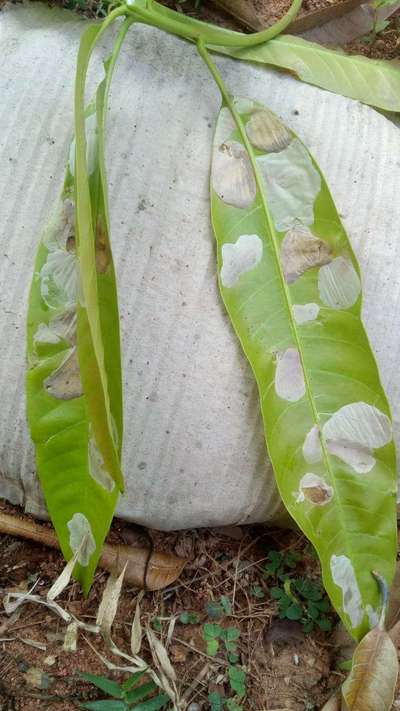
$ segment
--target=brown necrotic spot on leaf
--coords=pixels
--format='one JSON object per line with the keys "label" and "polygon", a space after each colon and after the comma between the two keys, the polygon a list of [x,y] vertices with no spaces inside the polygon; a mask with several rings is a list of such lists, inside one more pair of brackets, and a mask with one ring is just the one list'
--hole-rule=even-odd
{"label": "brown necrotic spot on leaf", "polygon": [[228,141],[215,148],[212,170],[212,185],[214,190],[220,198],[224,202],[235,207],[244,209],[250,207],[254,200],[256,195],[256,183],[249,157],[244,147],[236,141]]}
{"label": "brown necrotic spot on leaf", "polygon": [[89,563],[91,557],[96,549],[96,545],[90,524],[87,518],[83,513],[76,512],[67,524],[70,533],[69,540],[70,549],[75,553],[79,550],[78,561],[82,566],[86,567]]}
{"label": "brown necrotic spot on leaf", "polygon": [[398,661],[396,649],[384,626],[385,608],[377,625],[367,634],[363,638],[356,648],[353,656],[351,672],[342,687],[342,708],[346,711],[389,711],[392,707],[398,674]]}
{"label": "brown necrotic spot on leaf", "polygon": [[277,360],[275,378],[275,391],[278,396],[283,399],[292,402],[297,401],[303,397],[305,393],[305,383],[303,370],[298,350],[295,348],[288,348],[285,352],[277,354]]}
{"label": "brown necrotic spot on leaf", "polygon": [[251,143],[260,150],[275,153],[285,149],[292,140],[292,136],[290,132],[286,127],[272,112],[265,108],[255,110],[246,125],[246,132]]}
{"label": "brown necrotic spot on leaf", "polygon": [[250,235],[241,235],[235,243],[227,243],[222,246],[222,266],[220,274],[221,282],[223,286],[229,288],[237,284],[242,274],[246,273],[256,267],[262,259],[263,249],[263,244],[261,238],[255,234]]}
{"label": "brown necrotic spot on leaf", "polygon": [[329,264],[327,264],[320,269],[318,279],[318,285],[321,301],[332,309],[345,309],[349,308],[355,304],[361,292],[361,284],[360,279],[350,260],[341,256],[336,258]]}
{"label": "brown necrotic spot on leaf", "polygon": [[329,486],[323,478],[313,473],[306,473],[302,478],[300,482],[298,495],[296,500],[298,504],[307,500],[316,505],[322,506],[328,504],[333,495],[333,490],[331,486]]}
{"label": "brown necrotic spot on leaf", "polygon": [[44,386],[49,395],[60,400],[70,400],[82,396],[83,392],[81,383],[79,365],[76,348],[73,348],[67,357],[59,367],[49,376],[44,380]]}
{"label": "brown necrotic spot on leaf", "polygon": [[389,417],[374,406],[361,402],[357,402],[342,407],[324,424],[322,431],[328,451],[350,466],[358,473],[368,473],[375,464],[376,460],[373,454],[373,450],[384,446],[392,440],[392,427]]}
{"label": "brown necrotic spot on leaf", "polygon": [[108,269],[111,263],[111,253],[109,243],[107,237],[106,227],[103,219],[100,215],[97,220],[96,231],[95,252],[96,268],[98,273],[105,273]]}
{"label": "brown necrotic spot on leaf", "polygon": [[287,232],[282,242],[280,255],[281,259],[281,263],[285,278],[288,283],[292,283],[298,279],[304,272],[312,268],[328,264],[333,258],[332,251],[328,244],[322,240],[314,236],[306,226],[297,223],[291,230]]}

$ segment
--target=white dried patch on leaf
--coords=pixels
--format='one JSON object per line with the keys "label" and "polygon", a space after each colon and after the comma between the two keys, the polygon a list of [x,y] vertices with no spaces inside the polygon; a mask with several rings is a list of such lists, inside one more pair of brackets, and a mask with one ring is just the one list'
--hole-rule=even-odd
{"label": "white dried patch on leaf", "polygon": [[74,203],[71,199],[67,198],[63,200],[60,198],[54,215],[46,228],[42,237],[42,243],[51,253],[60,249],[65,250],[69,244],[71,248],[71,242],[75,236],[75,212]]}
{"label": "white dried patch on leaf", "polygon": [[298,223],[290,230],[286,234],[281,244],[280,259],[283,272],[286,280],[289,284],[294,282],[307,270],[327,264],[332,261],[333,256],[332,251],[328,244],[322,240],[314,236],[310,230],[305,226]]}
{"label": "white dried patch on leaf", "polygon": [[89,436],[88,451],[89,465],[88,467],[90,476],[101,486],[107,491],[111,493],[115,487],[115,483],[105,467],[104,461],[93,435]]}
{"label": "white dried patch on leaf", "polygon": [[307,225],[314,223],[314,203],[321,189],[321,180],[320,175],[314,166],[308,152],[298,139],[294,139],[285,150],[275,153],[256,157],[257,161],[267,188],[268,202],[276,229],[283,232],[288,230],[297,222]]}
{"label": "white dried patch on leaf", "polygon": [[245,113],[249,113],[254,110],[256,105],[254,101],[250,99],[243,97],[236,97],[233,99],[233,103],[237,111],[241,114]]}
{"label": "white dried patch on leaf", "polygon": [[49,308],[58,308],[62,306],[70,306],[76,303],[77,297],[78,279],[77,260],[75,254],[59,250],[54,252],[49,252],[46,262],[39,273],[41,297]]}
{"label": "white dried patch on leaf", "polygon": [[392,440],[392,425],[388,416],[375,407],[363,402],[357,402],[342,407],[324,424],[322,431],[328,451],[352,467],[355,472],[363,474],[370,472],[376,461],[373,455],[373,450],[384,446]]}
{"label": "white dried patch on leaf", "polygon": [[33,337],[34,344],[40,343],[55,344],[61,340],[59,336],[48,324],[44,323],[40,323]]}
{"label": "white dried patch on leaf", "polygon": [[76,348],[72,348],[67,356],[59,367],[49,376],[44,381],[44,386],[48,394],[55,398],[62,400],[70,400],[82,396],[83,394],[78,358]]}
{"label": "white dried patch on leaf", "polygon": [[223,107],[220,112],[217,123],[215,131],[214,140],[214,145],[216,149],[230,139],[231,135],[236,128],[236,124],[228,107]]}
{"label": "white dried patch on leaf", "polygon": [[292,308],[294,317],[297,324],[300,325],[316,320],[319,314],[320,308],[316,303],[309,303],[301,305],[294,304]]}
{"label": "white dried patch on leaf", "polygon": [[211,179],[213,188],[222,201],[235,207],[244,209],[250,207],[254,201],[256,194],[256,183],[253,171],[248,154],[244,147],[238,141],[227,141],[215,147],[211,175]]}
{"label": "white dried patch on leaf", "polygon": [[265,108],[255,109],[246,125],[246,129],[247,135],[252,145],[261,150],[275,153],[283,150],[288,147],[292,139],[292,134],[280,120],[272,112]]}
{"label": "white dried patch on leaf", "polygon": [[254,268],[260,263],[263,253],[263,244],[261,238],[257,234],[241,235],[235,243],[222,245],[222,267],[220,273],[221,282],[223,286],[229,288],[237,284],[242,274],[246,273]]}
{"label": "white dried patch on leaf", "polygon": [[352,467],[357,473],[364,474],[370,472],[376,463],[376,459],[372,455],[370,449],[361,445],[355,445],[342,441],[327,441],[327,448],[329,453],[337,457],[346,464]]}
{"label": "white dried patch on leaf", "polygon": [[[67,524],[70,535],[69,536],[69,544],[71,549],[75,554],[78,550],[78,561],[84,568],[88,565],[91,557],[96,549],[96,544],[89,521],[83,513],[76,512]],[[81,542],[85,539],[83,543]]]}
{"label": "white dried patch on leaf", "polygon": [[306,462],[311,463],[318,463],[322,461],[323,457],[323,452],[321,444],[320,437],[319,427],[315,424],[308,433],[305,438],[302,449],[303,455]]}
{"label": "white dried patch on leaf", "polygon": [[76,303],[78,283],[78,266],[75,248],[74,206],[72,201],[68,199],[61,202],[55,215],[49,225],[42,239],[42,243],[48,250],[47,258],[38,275],[42,299],[49,308],[56,309],[62,307],[68,308]]}
{"label": "white dried patch on leaf", "polygon": [[318,285],[320,297],[323,303],[329,307],[335,309],[347,309],[354,305],[359,297],[361,292],[361,284],[360,279],[350,260],[343,257],[339,256],[330,263],[324,266],[319,270],[318,281]]}
{"label": "white dried patch on leaf", "polygon": [[34,344],[54,344],[63,340],[67,341],[71,344],[75,342],[77,319],[75,307],[70,307],[63,313],[50,320],[48,324],[44,323],[40,323],[33,337]]}
{"label": "white dried patch on leaf", "polygon": [[356,442],[365,446],[369,446],[373,449],[379,448],[389,443],[392,438],[392,427],[391,422],[388,416],[376,407],[363,402],[357,402],[345,406],[339,409],[325,424],[323,428],[323,432],[326,439],[338,439]]}
{"label": "white dried patch on leaf", "polygon": [[305,384],[304,375],[299,353],[296,348],[288,348],[285,352],[277,354],[277,360],[275,376],[275,391],[278,396],[283,399],[292,402],[297,401],[303,397],[305,393]]}
{"label": "white dried patch on leaf", "polygon": [[344,611],[349,617],[353,628],[357,628],[361,624],[364,617],[364,611],[360,592],[352,563],[348,557],[344,555],[332,555],[330,563],[332,578],[334,583],[341,588],[343,596],[342,606]]}
{"label": "white dried patch on leaf", "polygon": [[[93,113],[86,117],[85,122],[86,146],[86,154],[88,175],[91,175],[95,171],[97,156],[97,121],[96,114]],[[69,168],[72,176],[75,176],[75,159],[76,145],[75,138],[73,138],[70,148],[69,157]]]}
{"label": "white dried patch on leaf", "polygon": [[322,506],[328,504],[332,498],[333,494],[333,488],[327,484],[327,482],[321,477],[313,473],[306,473],[300,481],[299,490],[296,501],[298,503],[308,501],[315,505]]}

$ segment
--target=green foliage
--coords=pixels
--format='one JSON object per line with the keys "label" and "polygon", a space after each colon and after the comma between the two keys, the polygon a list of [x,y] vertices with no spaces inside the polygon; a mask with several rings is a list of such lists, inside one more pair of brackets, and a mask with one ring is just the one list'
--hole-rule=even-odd
{"label": "green foliage", "polygon": [[187,625],[188,624],[194,625],[199,623],[200,622],[200,618],[198,614],[194,612],[186,611],[179,616],[179,621],[183,624]]}
{"label": "green foliage", "polygon": [[268,561],[264,566],[263,570],[266,577],[275,577],[283,580],[288,576],[286,575],[295,569],[299,560],[301,559],[301,555],[295,551],[290,551],[285,553],[275,550],[271,550],[268,555]]}
{"label": "green foliage", "polygon": [[[36,461],[48,508],[66,559],[77,553],[78,561],[74,574],[88,591],[116,505],[121,477],[119,457],[122,443],[122,390],[117,297],[109,234],[103,150],[104,112],[110,81],[118,54],[131,21],[127,19],[122,25],[112,54],[105,64],[105,75],[97,90],[96,97],[83,112],[82,102],[77,104],[77,135],[71,146],[63,189],[53,217],[43,234],[37,255],[29,299],[27,348],[29,368],[26,381],[28,418],[32,437],[36,447]],[[82,95],[87,60],[93,45],[106,27],[106,23],[89,27],[82,37],[77,83]],[[90,129],[85,140],[85,127]],[[90,149],[86,150],[86,139]]]}
{"label": "green foliage", "polygon": [[254,585],[250,590],[250,592],[251,596],[259,600],[263,600],[265,597],[265,593],[262,587],[258,585]]}
{"label": "green foliage", "polygon": [[364,56],[350,55],[307,41],[301,37],[286,35],[282,35],[270,41],[254,47],[240,49],[218,47],[219,52],[238,59],[269,65],[288,70],[300,80],[387,111],[400,112],[400,74],[395,64],[386,60],[372,60]]}
{"label": "green foliage", "polygon": [[224,707],[225,698],[222,696],[217,692],[211,692],[208,696],[208,700],[210,704],[211,711],[221,711]]}
{"label": "green foliage", "polygon": [[206,645],[207,654],[214,657],[219,653],[225,654],[229,663],[228,672],[228,679],[231,690],[235,693],[235,698],[231,698],[227,699],[221,696],[216,692],[210,693],[209,698],[211,708],[219,709],[226,708],[232,711],[240,711],[240,706],[235,705],[235,700],[244,697],[246,692],[246,673],[242,667],[238,665],[239,660],[238,645],[240,637],[240,630],[234,626],[224,627],[215,623],[206,623],[203,628],[203,634]]}
{"label": "green foliage", "polygon": [[277,586],[272,588],[270,592],[273,599],[277,600],[279,613],[280,617],[301,622],[306,633],[310,633],[316,626],[324,632],[329,632],[332,628],[331,606],[327,597],[322,587],[319,583],[301,578],[293,578],[295,579],[285,581],[284,587]]}
{"label": "green foliage", "polygon": [[103,676],[84,673],[79,674],[83,679],[91,683],[109,696],[114,698],[80,704],[81,708],[96,711],[158,711],[158,709],[165,709],[169,704],[170,700],[168,696],[164,694],[153,695],[157,689],[157,685],[152,681],[139,683],[146,672],[142,671],[134,674],[124,682],[120,684]]}
{"label": "green foliage", "polygon": [[278,602],[279,617],[301,622],[306,633],[310,633],[315,627],[327,632],[332,629],[332,609],[321,583],[296,575],[298,566],[302,561],[302,555],[296,551],[282,552],[273,550],[268,553],[268,561],[264,566],[263,573],[267,580],[276,583],[270,589],[270,596]]}
{"label": "green foliage", "polygon": [[[29,301],[27,400],[28,416],[46,501],[66,559],[76,554],[78,561],[74,574],[88,591],[123,481],[120,458],[122,442],[122,395],[117,293],[111,250],[104,159],[105,111],[113,67],[130,24],[138,20],[195,42],[222,94],[223,106],[217,129],[212,174],[212,219],[218,246],[219,280],[223,299],[258,383],[269,453],[285,506],[319,552],[326,589],[352,635],[359,638],[368,630],[368,608],[376,609],[378,601],[371,574],[377,568],[389,583],[393,576],[396,549],[395,460],[389,408],[361,319],[360,271],[324,178],[302,142],[266,108],[246,99],[232,99],[209,55],[206,46],[235,58],[286,68],[304,80],[387,110],[400,111],[400,73],[392,64],[343,55],[288,35],[273,39],[293,20],[302,2],[295,0],[283,18],[260,33],[249,36],[206,24],[146,0],[138,0],[113,10],[102,24],[92,24],[81,36],[75,87],[75,132],[59,207],[39,246]],[[301,620],[305,628],[328,628],[326,600],[301,578],[291,578],[297,559],[274,551],[265,567],[265,576],[284,584],[273,588],[282,617]],[[86,75],[92,52],[107,27],[120,16],[125,16],[94,100],[85,106]],[[221,648],[231,664],[237,664],[237,629],[208,623],[203,629],[209,655],[215,656]],[[216,621],[232,614],[231,601],[224,596],[206,606],[209,619]],[[233,666],[233,689],[239,697],[240,668]],[[197,624],[195,613],[183,613],[182,624]],[[255,586],[252,595],[262,600],[262,590]],[[376,9],[393,1],[376,0]],[[112,703],[128,703],[125,696]],[[84,10],[84,0],[75,1]]]}
{"label": "green foliage", "polygon": [[[258,383],[267,445],[280,492],[287,509],[318,551],[325,588],[351,634],[359,639],[369,628],[368,608],[380,605],[372,570],[379,570],[388,582],[393,578],[396,555],[396,467],[390,411],[361,318],[361,285],[358,266],[324,177],[303,143],[272,112],[254,101],[230,96],[206,50],[199,48],[222,93],[223,105],[216,129],[211,182],[212,221],[217,242],[219,283],[223,300]],[[283,562],[277,554],[270,560],[269,571],[281,577],[285,574]],[[315,616],[326,629],[325,612],[307,604],[307,623]],[[300,616],[299,604],[284,598],[285,614],[293,619]]]}
{"label": "green foliage", "polygon": [[226,596],[222,595],[219,601],[213,600],[207,602],[205,606],[205,611],[210,620],[221,620],[224,616],[228,616],[232,614],[232,608],[230,599]]}
{"label": "green foliage", "polygon": [[161,633],[162,631],[162,624],[161,620],[157,617],[156,617],[151,620],[151,625],[155,631]]}
{"label": "green foliage", "polygon": [[229,680],[230,685],[232,690],[236,693],[239,698],[242,698],[246,693],[246,675],[245,671],[241,668],[237,666],[230,666],[228,670]]}

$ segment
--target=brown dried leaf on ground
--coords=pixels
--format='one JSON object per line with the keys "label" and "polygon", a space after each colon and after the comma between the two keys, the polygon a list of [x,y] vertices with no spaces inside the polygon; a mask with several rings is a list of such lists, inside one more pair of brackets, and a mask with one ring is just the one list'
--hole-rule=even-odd
{"label": "brown dried leaf on ground", "polygon": [[331,696],[329,700],[326,702],[321,711],[341,711],[341,697],[340,692],[336,692],[333,696]]}
{"label": "brown dried leaf on ground", "polygon": [[389,711],[392,706],[398,674],[398,662],[396,649],[389,635],[384,628],[384,622],[385,606],[384,606],[379,624],[370,631],[359,643],[354,653],[352,663],[352,669],[349,676],[342,686],[343,711],[383,711]]}

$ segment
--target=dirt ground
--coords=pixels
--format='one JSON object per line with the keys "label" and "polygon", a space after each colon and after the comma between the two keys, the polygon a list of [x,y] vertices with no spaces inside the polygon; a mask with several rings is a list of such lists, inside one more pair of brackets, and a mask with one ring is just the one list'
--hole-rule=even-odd
{"label": "dirt ground", "polygon": [[[294,573],[308,580],[319,581],[319,566],[305,539],[297,533],[256,527],[229,527],[224,529],[191,530],[173,533],[150,532],[155,549],[170,552],[187,559],[186,567],[178,580],[163,591],[145,594],[141,604],[141,626],[152,625],[165,644],[177,675],[179,696],[187,701],[191,711],[210,708],[207,697],[213,691],[228,695],[226,656],[220,651],[215,658],[208,655],[204,638],[204,623],[215,621],[215,606],[222,597],[229,612],[217,621],[220,625],[234,627],[241,631],[238,643],[238,663],[246,669],[247,693],[241,707],[254,711],[317,711],[344,677],[335,666],[337,652],[331,635],[318,630],[306,635],[300,623],[280,618],[276,601],[270,595],[276,579],[266,576],[264,567],[271,551],[297,553]],[[105,697],[79,678],[78,672],[109,674],[112,678],[124,679],[127,675],[108,672],[92,647],[116,664],[122,662],[110,654],[99,635],[80,631],[76,652],[63,651],[66,624],[50,610],[38,604],[28,603],[9,616],[0,611],[0,710],[31,711],[48,708],[57,711],[79,708],[79,703]],[[0,601],[9,591],[26,591],[36,582],[36,592],[44,597],[65,564],[60,553],[39,545],[3,535],[0,539]],[[87,600],[83,599],[78,583],[71,583],[57,600],[62,607],[84,622],[94,624],[107,575],[100,570]],[[126,585],[123,590],[113,630],[114,640],[118,647],[129,653],[129,637],[138,591]],[[145,539],[135,526],[115,520],[108,541],[142,545]],[[184,612],[197,612],[196,624],[182,624],[178,618]],[[19,510],[1,501],[0,510],[21,515]],[[142,657],[151,664],[148,645],[143,642]],[[330,610],[330,618],[335,625],[337,619]],[[171,635],[171,620],[175,618],[176,622]],[[166,645],[167,630],[171,638]]]}

